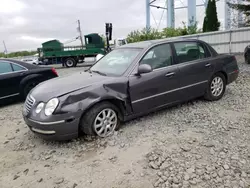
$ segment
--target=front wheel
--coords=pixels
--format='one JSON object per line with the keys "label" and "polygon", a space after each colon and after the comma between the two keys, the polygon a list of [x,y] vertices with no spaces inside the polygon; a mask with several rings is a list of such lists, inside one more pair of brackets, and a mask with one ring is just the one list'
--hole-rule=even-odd
{"label": "front wheel", "polygon": [[113,134],[115,130],[119,129],[120,121],[118,115],[118,110],[115,105],[112,104],[108,102],[104,102],[98,104],[93,107],[83,116],[80,127],[82,131],[86,134],[91,135],[96,135],[100,137],[107,137]]}
{"label": "front wheel", "polygon": [[226,81],[225,77],[222,73],[218,73],[214,75],[213,76],[209,82],[204,98],[211,101],[215,101],[218,100],[222,98],[225,92],[226,86]]}

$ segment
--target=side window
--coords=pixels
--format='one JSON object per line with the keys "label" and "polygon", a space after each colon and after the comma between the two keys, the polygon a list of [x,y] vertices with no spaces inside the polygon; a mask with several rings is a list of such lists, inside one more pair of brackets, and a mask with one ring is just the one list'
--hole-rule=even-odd
{"label": "side window", "polygon": [[163,44],[154,47],[150,49],[141,61],[140,64],[148,64],[154,69],[156,69],[166,67],[171,65],[173,60],[172,55],[171,47],[170,44]]}
{"label": "side window", "polygon": [[199,43],[193,42],[175,42],[174,45],[178,59],[179,63],[182,63],[196,60],[206,58],[207,56],[205,49]]}
{"label": "side window", "polygon": [[22,67],[15,64],[12,64],[13,70],[16,71],[21,71],[26,69]]}
{"label": "side window", "polygon": [[145,60],[148,59],[151,59],[155,57],[154,55],[154,51],[150,51],[146,54],[146,57],[145,55],[143,59]]}
{"label": "side window", "polygon": [[8,73],[12,72],[11,64],[6,62],[0,62],[0,74]]}

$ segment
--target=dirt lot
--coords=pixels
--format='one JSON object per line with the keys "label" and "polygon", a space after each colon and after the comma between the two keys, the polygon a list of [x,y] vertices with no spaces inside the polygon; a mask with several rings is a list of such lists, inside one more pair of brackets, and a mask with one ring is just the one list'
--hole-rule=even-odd
{"label": "dirt lot", "polygon": [[[250,182],[250,66],[245,64],[239,58],[239,64],[241,72],[238,81],[228,86],[224,98],[217,102],[207,102],[203,100],[197,100],[169,109],[155,113],[127,123],[112,137],[105,139],[99,139],[87,136],[68,142],[50,142],[42,140],[31,133],[23,121],[21,115],[22,103],[14,104],[0,108],[0,188],[35,188],[50,188],[54,187],[67,188],[114,188],[118,187],[122,188],[179,187],[197,187],[209,188],[232,187],[236,188],[243,187],[250,188]],[[69,69],[58,69],[59,74],[63,75],[84,69],[84,67]]]}

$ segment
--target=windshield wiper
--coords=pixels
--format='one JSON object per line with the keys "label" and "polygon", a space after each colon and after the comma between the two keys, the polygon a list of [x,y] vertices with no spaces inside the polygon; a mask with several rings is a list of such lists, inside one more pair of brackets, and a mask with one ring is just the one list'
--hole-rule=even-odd
{"label": "windshield wiper", "polygon": [[96,70],[90,70],[90,72],[98,73],[99,74],[104,76],[108,76],[104,73]]}

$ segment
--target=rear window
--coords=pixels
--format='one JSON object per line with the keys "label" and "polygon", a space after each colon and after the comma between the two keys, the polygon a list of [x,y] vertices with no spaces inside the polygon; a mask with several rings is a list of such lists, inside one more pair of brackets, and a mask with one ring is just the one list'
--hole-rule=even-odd
{"label": "rear window", "polygon": [[0,74],[3,74],[12,72],[11,64],[7,62],[0,62]]}
{"label": "rear window", "polygon": [[21,71],[26,69],[18,65],[14,64],[12,64],[13,70],[16,71]]}

